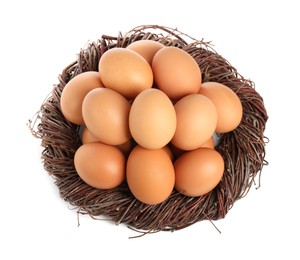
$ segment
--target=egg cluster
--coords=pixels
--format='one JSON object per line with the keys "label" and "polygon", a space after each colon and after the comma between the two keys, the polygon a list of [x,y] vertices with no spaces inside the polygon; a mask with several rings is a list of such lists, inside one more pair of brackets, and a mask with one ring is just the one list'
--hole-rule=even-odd
{"label": "egg cluster", "polygon": [[91,186],[100,189],[112,189],[126,181],[131,192],[140,201],[147,204],[158,204],[167,199],[174,189],[187,196],[200,196],[209,192],[220,182],[224,171],[224,162],[222,156],[215,150],[213,137],[215,133],[226,133],[235,129],[241,121],[243,112],[241,103],[237,95],[225,85],[215,82],[202,82],[201,70],[193,57],[181,48],[166,46],[153,40],[141,40],[132,43],[125,48],[109,48],[101,57],[99,63],[99,71],[88,71],[74,77],[64,87],[60,101],[61,110],[66,119],[82,127],[82,144],[75,153],[74,160],[75,168],[81,179]]}

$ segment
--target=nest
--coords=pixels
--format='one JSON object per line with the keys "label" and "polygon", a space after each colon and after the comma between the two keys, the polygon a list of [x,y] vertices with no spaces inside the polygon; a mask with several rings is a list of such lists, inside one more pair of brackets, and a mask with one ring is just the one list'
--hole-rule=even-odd
{"label": "nest", "polygon": [[[94,218],[106,216],[117,224],[123,223],[131,228],[145,233],[166,230],[171,231],[185,228],[199,221],[206,220],[212,221],[224,218],[235,202],[246,195],[258,176],[260,186],[260,177],[263,166],[267,164],[265,160],[265,145],[268,139],[263,135],[268,117],[262,97],[256,92],[253,82],[241,76],[233,66],[213,49],[210,42],[195,39],[175,29],[152,25],[136,27],[124,35],[112,36],[104,35],[97,41],[89,43],[87,47],[81,50],[76,61],[67,66],[58,77],[59,83],[55,85],[50,95],[43,103],[34,121],[29,122],[33,135],[41,139],[43,164],[45,169],[54,179],[62,198],[78,209],[78,213],[87,214]],[[215,149],[223,156],[225,167],[223,178],[216,188],[207,194],[199,197],[187,197],[174,190],[168,199],[162,203],[155,205],[146,205],[134,198],[125,182],[116,188],[108,190],[102,190],[91,187],[81,180],[75,169],[73,159],[75,152],[81,144],[80,133],[80,127],[67,121],[62,114],[60,107],[60,98],[63,88],[70,79],[85,71],[97,71],[99,59],[106,50],[116,47],[125,47],[131,43],[143,39],[149,39],[157,41],[167,46],[175,46],[184,50],[194,57],[202,72],[202,82],[213,81],[221,83],[231,88],[240,98],[243,108],[243,117],[240,125],[233,131],[220,136],[219,142]]]}

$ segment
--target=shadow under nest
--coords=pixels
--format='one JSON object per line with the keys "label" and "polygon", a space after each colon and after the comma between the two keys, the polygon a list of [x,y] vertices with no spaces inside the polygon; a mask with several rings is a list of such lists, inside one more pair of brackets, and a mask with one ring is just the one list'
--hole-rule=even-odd
{"label": "shadow under nest", "polygon": [[[215,220],[223,218],[237,200],[245,196],[255,182],[256,176],[260,177],[263,166],[267,164],[265,160],[265,146],[267,139],[264,135],[265,126],[268,118],[262,97],[256,92],[253,82],[242,77],[233,66],[213,49],[210,43],[195,39],[175,29],[154,25],[147,25],[134,28],[124,35],[113,36],[103,35],[98,41],[90,43],[86,48],[81,50],[76,61],[67,66],[59,76],[59,83],[55,85],[50,96],[43,103],[34,123],[37,128],[32,134],[41,139],[42,150],[42,160],[46,171],[53,177],[63,199],[76,207],[79,213],[88,214],[93,217],[106,216],[117,224],[123,223],[136,230],[146,233],[150,232],[179,230],[202,220]],[[243,117],[239,126],[233,131],[222,135],[215,149],[222,155],[225,163],[224,175],[217,187],[207,194],[199,197],[187,197],[174,190],[169,198],[162,203],[155,205],[146,205],[134,198],[125,182],[116,188],[108,190],[102,190],[91,187],[81,180],[74,167],[73,157],[81,142],[79,132],[81,127],[71,123],[65,119],[60,110],[60,98],[63,88],[70,79],[85,71],[97,71],[100,58],[106,50],[116,47],[125,47],[131,43],[143,39],[149,39],[157,41],[167,46],[173,46],[181,48],[193,56],[201,69],[203,82],[213,81],[221,83],[232,89],[240,98],[243,108]]]}

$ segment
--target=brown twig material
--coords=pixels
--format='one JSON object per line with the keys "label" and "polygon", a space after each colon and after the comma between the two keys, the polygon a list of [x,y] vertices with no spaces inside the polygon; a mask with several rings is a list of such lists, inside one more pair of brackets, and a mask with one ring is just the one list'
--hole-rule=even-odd
{"label": "brown twig material", "polygon": [[[81,50],[76,61],[67,66],[59,76],[59,82],[54,87],[51,95],[42,105],[35,121],[30,126],[33,133],[36,137],[41,138],[41,144],[44,149],[42,153],[42,158],[45,170],[54,178],[62,198],[77,208],[79,213],[88,214],[93,217],[107,216],[117,224],[125,223],[131,228],[144,233],[166,230],[172,231],[184,228],[202,220],[216,220],[224,217],[236,201],[246,195],[255,181],[255,177],[260,174],[263,166],[267,164],[265,160],[265,145],[268,139],[263,135],[268,117],[262,97],[255,90],[253,82],[242,77],[232,65],[212,48],[210,42],[199,41],[175,29],[153,25],[135,27],[123,36],[121,33],[115,37],[104,35],[98,41],[90,43],[87,48]],[[109,190],[96,189],[84,183],[79,177],[74,167],[73,158],[75,152],[81,144],[78,126],[71,123],[64,118],[60,109],[60,97],[65,84],[76,75],[86,71],[97,71],[100,58],[106,50],[116,47],[125,47],[130,43],[142,39],[149,39],[161,42],[167,46],[175,46],[183,49],[192,55],[197,62],[202,72],[203,82],[214,81],[224,84],[236,92],[242,103],[244,111],[242,121],[236,130],[221,136],[219,144],[216,148],[224,158],[225,164],[224,176],[218,186],[208,194],[193,198],[184,196],[174,190],[170,197],[162,203],[157,205],[147,205],[140,202],[133,197],[125,182],[116,188]]]}

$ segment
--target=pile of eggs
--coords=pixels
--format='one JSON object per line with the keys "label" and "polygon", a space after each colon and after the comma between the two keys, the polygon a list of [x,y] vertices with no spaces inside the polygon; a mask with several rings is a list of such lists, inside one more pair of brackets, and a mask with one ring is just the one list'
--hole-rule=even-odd
{"label": "pile of eggs", "polygon": [[141,40],[132,43],[125,48],[118,47],[107,50],[99,60],[99,71],[88,71],[73,77],[64,87],[60,101],[61,110],[65,118],[71,122],[82,127],[82,144],[75,153],[74,164],[79,177],[89,185],[98,189],[112,189],[126,181],[131,192],[137,199],[146,204],[157,204],[166,200],[174,189],[187,196],[200,196],[209,192],[216,187],[222,178],[224,170],[224,159],[214,148],[214,134],[231,132],[240,124],[243,112],[240,99],[229,87],[216,82],[202,82],[201,70],[193,57],[185,51],[176,47],[166,46],[153,40]]}

